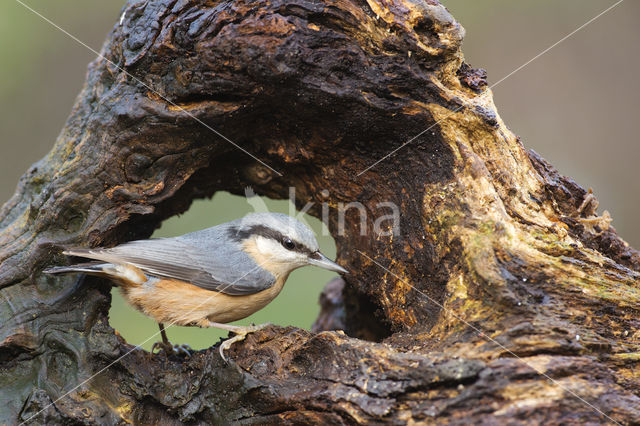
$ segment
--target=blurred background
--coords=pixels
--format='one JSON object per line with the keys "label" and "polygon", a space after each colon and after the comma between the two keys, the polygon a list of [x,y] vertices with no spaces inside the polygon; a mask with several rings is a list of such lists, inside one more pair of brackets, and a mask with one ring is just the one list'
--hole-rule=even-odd
{"label": "blurred background", "polygon": [[[638,47],[640,43],[640,1],[627,0],[498,85],[494,90],[495,102],[504,121],[523,141],[549,161],[562,173],[572,177],[585,188],[592,187],[600,203],[600,212],[606,208],[613,216],[613,226],[633,247],[640,248],[640,229],[635,222],[640,200],[640,146],[636,132],[640,109],[636,101],[640,88]],[[96,55],[14,0],[0,2],[0,121],[0,203],[4,203],[13,193],[19,177],[29,166],[48,152],[61,128],[84,81],[87,65]],[[488,70],[489,84],[495,83],[615,3],[611,0],[440,0],[467,30],[463,50],[470,65]],[[124,1],[20,0],[97,51],[118,18]],[[312,268],[304,268],[293,273],[280,296],[263,310],[239,324],[271,322],[281,325],[294,325],[308,329],[319,311],[317,300],[322,287],[334,274]],[[185,215],[167,220],[153,236],[172,236],[218,224],[254,211],[244,198],[219,193],[211,200],[197,201]],[[155,323],[127,306],[115,291],[109,322],[131,343],[148,348],[159,337],[150,337],[158,331]],[[227,334],[214,330],[174,327],[167,332],[174,343],[186,343],[195,348],[208,347]],[[336,255],[331,237],[320,237],[321,248],[330,258]],[[289,213],[289,202],[265,200],[271,210]],[[321,233],[321,222],[307,218],[317,234]]]}

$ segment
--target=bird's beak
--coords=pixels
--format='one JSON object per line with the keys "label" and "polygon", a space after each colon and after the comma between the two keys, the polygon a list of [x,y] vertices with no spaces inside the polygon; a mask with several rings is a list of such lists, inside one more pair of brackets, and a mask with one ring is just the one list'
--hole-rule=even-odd
{"label": "bird's beak", "polygon": [[323,268],[332,271],[340,273],[348,273],[347,270],[328,258],[324,255],[318,251],[317,251],[309,255],[308,260],[309,264]]}

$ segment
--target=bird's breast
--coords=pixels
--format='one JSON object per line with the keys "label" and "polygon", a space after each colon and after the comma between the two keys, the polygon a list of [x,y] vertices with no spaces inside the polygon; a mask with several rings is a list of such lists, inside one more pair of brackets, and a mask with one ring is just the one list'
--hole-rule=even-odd
{"label": "bird's breast", "polygon": [[126,300],[147,315],[152,317],[158,322],[187,326],[192,325],[204,325],[204,319],[215,322],[226,323],[242,319],[260,310],[273,300],[281,292],[288,275],[277,278],[271,287],[253,294],[233,296],[211,290],[207,290],[183,281],[150,277],[147,281],[138,286],[120,287]]}

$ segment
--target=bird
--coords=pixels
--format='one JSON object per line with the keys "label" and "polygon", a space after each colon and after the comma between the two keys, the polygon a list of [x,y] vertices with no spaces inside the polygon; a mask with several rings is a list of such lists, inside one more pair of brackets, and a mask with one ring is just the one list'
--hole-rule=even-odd
{"label": "bird", "polygon": [[91,260],[66,266],[55,266],[42,271],[49,274],[81,273],[108,278],[117,286],[128,303],[158,323],[163,342],[154,344],[152,352],[158,347],[166,352],[185,350],[183,346],[171,345],[166,335],[164,324],[185,326],[216,327],[236,334],[220,344],[219,353],[226,362],[225,352],[236,342],[270,324],[243,326],[232,325],[228,323],[245,318],[266,306],[280,293],[290,273],[297,268],[312,265],[346,275],[347,270],[321,253],[313,231],[296,219],[285,214],[266,212],[249,214],[241,218],[205,229],[170,238],[147,239],[128,242],[109,248],[73,248],[62,251],[64,255]]}

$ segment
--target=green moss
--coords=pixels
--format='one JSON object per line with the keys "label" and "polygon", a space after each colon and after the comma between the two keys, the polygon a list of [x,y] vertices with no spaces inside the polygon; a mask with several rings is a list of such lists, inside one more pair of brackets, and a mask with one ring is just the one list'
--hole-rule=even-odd
{"label": "green moss", "polygon": [[495,231],[495,222],[490,220],[491,221],[488,221],[480,222],[476,228],[478,233],[482,235],[482,236],[486,236],[494,233]]}
{"label": "green moss", "polygon": [[631,361],[640,361],[640,352],[631,352],[627,353],[621,353],[613,355],[613,358],[620,360]]}
{"label": "green moss", "polygon": [[[445,210],[436,216],[435,221],[439,230],[448,229],[459,224],[463,220],[464,216],[462,212],[455,210]],[[433,225],[432,220],[429,225]]]}

